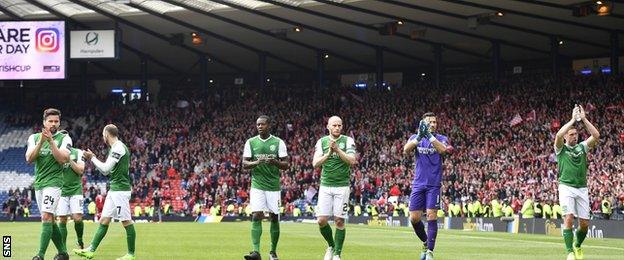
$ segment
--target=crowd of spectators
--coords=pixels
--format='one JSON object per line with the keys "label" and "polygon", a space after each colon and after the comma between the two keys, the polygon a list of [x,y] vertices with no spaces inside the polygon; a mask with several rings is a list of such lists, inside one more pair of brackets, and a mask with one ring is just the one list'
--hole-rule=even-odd
{"label": "crowd of spectators", "polygon": [[[443,208],[448,215],[448,204],[467,204],[473,200],[487,206],[493,198],[510,206],[519,214],[524,200],[531,198],[539,204],[553,204],[557,202],[557,168],[553,145],[554,133],[569,120],[575,103],[584,106],[590,120],[601,131],[601,139],[596,149],[590,152],[588,182],[592,210],[599,212],[601,204],[606,198],[617,213],[624,205],[624,81],[622,77],[592,76],[568,76],[555,79],[541,75],[523,75],[504,79],[498,87],[487,78],[474,77],[453,79],[436,88],[431,82],[424,81],[392,89],[365,90],[350,88],[331,89],[295,88],[276,86],[261,90],[251,87],[236,87],[213,90],[206,94],[190,93],[169,94],[149,102],[137,100],[123,104],[115,102],[86,110],[89,126],[74,141],[74,146],[83,149],[89,148],[103,159],[108,149],[101,139],[102,127],[108,123],[116,124],[131,152],[130,174],[133,181],[132,204],[142,206],[152,205],[154,190],[158,188],[166,214],[186,215],[207,214],[244,214],[249,200],[250,173],[242,169],[241,158],[245,140],[256,135],[255,120],[261,114],[269,115],[274,123],[273,134],[285,140],[289,152],[290,168],[282,172],[282,203],[285,215],[312,214],[319,185],[320,171],[311,167],[315,141],[326,133],[326,121],[329,116],[338,115],[343,119],[344,133],[355,139],[359,159],[351,178],[351,212],[394,214],[408,202],[413,174],[413,155],[402,155],[402,148],[409,136],[414,133],[421,115],[430,110],[438,116],[438,132],[449,137],[454,152],[445,156],[442,189]],[[92,184],[106,179],[87,164],[85,189],[92,189]],[[587,138],[588,133],[579,123],[580,138]],[[63,116],[75,116],[70,112],[63,111]]]}
{"label": "crowd of spectators", "polygon": [[7,196],[6,200],[2,202],[1,207],[2,212],[7,216],[9,220],[15,221],[21,217],[26,217],[30,216],[30,208],[32,204],[31,198],[34,198],[34,188],[30,187],[19,189],[14,189],[10,188],[7,192]]}

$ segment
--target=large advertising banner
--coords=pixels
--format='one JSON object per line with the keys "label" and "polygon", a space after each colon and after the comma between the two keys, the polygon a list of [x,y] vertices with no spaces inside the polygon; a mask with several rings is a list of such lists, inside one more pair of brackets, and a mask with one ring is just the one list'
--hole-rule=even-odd
{"label": "large advertising banner", "polygon": [[[455,218],[447,217],[438,219],[438,225],[440,229],[466,230],[486,232],[497,232],[520,233],[562,236],[563,219],[543,219],[539,218],[523,219],[516,216],[512,218],[505,219],[495,218]],[[604,238],[624,238],[624,222],[615,220],[591,220],[588,232],[588,237],[601,239]],[[349,217],[346,223],[353,224],[362,224],[371,226],[398,227],[408,227],[411,225],[408,218],[403,216],[398,217],[384,216],[372,217],[362,216],[356,217]],[[575,223],[574,230],[577,228]]]}
{"label": "large advertising banner", "polygon": [[[542,234],[557,236],[562,236],[563,220],[559,219],[519,219],[519,223],[517,233]],[[612,220],[601,220],[597,219],[595,220],[590,220],[587,236],[591,238],[624,238],[624,224],[622,221]],[[573,227],[574,232],[578,227],[576,221]]]}
{"label": "large advertising banner", "polygon": [[18,22],[0,22],[0,80],[50,79],[64,79],[66,74],[65,71],[66,64],[65,39],[65,21],[20,21]]}
{"label": "large advertising banner", "polygon": [[70,31],[70,58],[74,59],[87,58],[116,58],[116,47],[115,30],[82,30],[80,31]]}

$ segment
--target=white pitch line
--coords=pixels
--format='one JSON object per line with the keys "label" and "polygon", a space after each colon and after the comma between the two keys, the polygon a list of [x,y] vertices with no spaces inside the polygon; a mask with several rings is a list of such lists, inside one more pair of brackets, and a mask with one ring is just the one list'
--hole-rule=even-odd
{"label": "white pitch line", "polygon": [[[510,241],[517,242],[524,242],[533,244],[534,243],[544,244],[557,245],[561,245],[562,243],[553,242],[541,241],[519,240],[521,239],[511,239],[492,237],[470,236],[465,235],[445,234],[448,236],[467,238],[481,239],[486,240]],[[583,248],[592,248],[609,249],[613,250],[624,251],[624,248],[610,247],[606,246],[584,245],[583,244]]]}
{"label": "white pitch line", "polygon": [[[459,237],[464,238],[471,238],[487,240],[510,241],[517,242],[536,243],[554,245],[561,245],[562,243],[555,242],[539,241],[535,241],[516,239],[511,239],[491,237],[472,236],[466,235],[444,234],[447,236]],[[624,248],[612,247],[605,246],[583,245],[583,248],[590,248],[609,249],[613,250],[624,251]],[[395,230],[379,228],[380,229],[368,229],[371,230],[382,230],[387,231],[396,232]],[[400,233],[408,233],[412,234],[414,232],[406,231],[400,231]],[[360,226],[355,226],[358,227]]]}

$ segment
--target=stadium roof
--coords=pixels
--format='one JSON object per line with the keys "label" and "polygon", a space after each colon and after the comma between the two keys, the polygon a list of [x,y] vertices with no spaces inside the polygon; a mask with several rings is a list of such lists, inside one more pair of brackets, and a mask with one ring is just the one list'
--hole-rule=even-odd
{"label": "stadium roof", "polygon": [[[325,67],[329,70],[351,70],[374,71],[377,49],[383,49],[385,66],[388,70],[431,65],[434,59],[433,46],[439,44],[443,51],[443,63],[451,65],[490,62],[493,42],[500,43],[502,61],[546,59],[550,57],[551,40],[562,41],[559,54],[570,57],[608,56],[610,52],[610,35],[624,33],[624,4],[620,1],[605,1],[612,5],[612,13],[608,16],[573,17],[572,5],[582,2],[577,0],[541,1],[500,0],[496,1],[478,0],[288,0],[90,0],[0,0],[0,20],[69,19],[78,23],[67,28],[113,29],[115,19],[122,32],[121,60],[100,62],[100,68],[139,74],[139,57],[144,54],[156,65],[147,65],[151,73],[171,73],[176,71],[198,71],[198,56],[206,55],[210,57],[209,72],[258,71],[259,52],[267,56],[267,71],[315,70],[317,55],[328,56]],[[390,36],[380,35],[379,28],[401,21],[396,33]],[[183,33],[185,47],[174,46],[168,40],[175,33]],[[191,44],[190,32],[198,32],[205,42],[198,47]],[[294,32],[295,27],[301,28],[301,32]]]}

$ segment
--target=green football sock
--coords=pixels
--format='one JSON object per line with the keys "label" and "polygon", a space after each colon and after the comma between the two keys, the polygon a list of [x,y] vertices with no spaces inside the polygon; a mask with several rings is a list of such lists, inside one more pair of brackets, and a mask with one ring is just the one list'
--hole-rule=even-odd
{"label": "green football sock", "polygon": [[78,243],[81,244],[83,243],[83,236],[84,228],[84,224],[82,220],[74,222],[74,228],[76,232]]}
{"label": "green football sock", "polygon": [[334,247],[335,245],[333,237],[332,230],[329,224],[326,225],[319,228],[320,232],[324,238],[327,242],[329,247]]}
{"label": "green football sock", "polygon": [[42,224],[42,228],[40,238],[40,245],[38,255],[43,258],[45,254],[51,238],[52,230],[52,223],[48,222],[43,222]]}
{"label": "green football sock", "polygon": [[62,240],[62,235],[60,230],[57,224],[56,223],[52,223],[52,232],[51,237],[52,241],[59,252],[67,252],[65,245]]}
{"label": "green football sock", "polygon": [[572,229],[564,229],[563,231],[563,235],[567,252],[573,252],[572,243],[573,245],[573,234]]}
{"label": "green football sock", "polygon": [[92,243],[91,241],[90,251],[95,252],[97,248],[106,234],[109,227],[110,226],[106,225],[100,224],[97,231],[93,238]]}
{"label": "green football sock", "polygon": [[67,224],[65,223],[59,223],[58,225],[61,237],[61,239],[62,243],[66,245],[67,235]]}
{"label": "green football sock", "polygon": [[346,229],[340,229],[336,228],[335,235],[335,242],[336,246],[334,251],[334,255],[340,255],[342,250],[346,234]]}
{"label": "green football sock", "polygon": [[581,245],[585,239],[587,234],[587,231],[583,231],[580,229],[578,229],[576,233],[576,240],[577,238],[576,245],[574,245],[578,248],[579,247],[581,247]]}
{"label": "green football sock", "polygon": [[262,233],[262,222],[258,220],[252,220],[251,237],[253,246],[253,250],[259,252],[260,248],[260,240]]}
{"label": "green football sock", "polygon": [[135,225],[131,224],[125,227],[126,231],[127,238],[128,254],[133,255],[134,255],[135,251],[136,232],[135,231],[134,226]]}
{"label": "green football sock", "polygon": [[278,221],[271,221],[270,227],[271,241],[271,251],[275,252],[276,250],[279,239],[280,233],[280,226]]}

